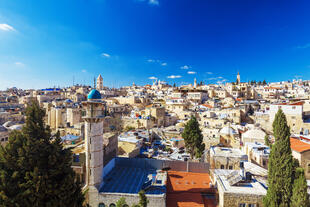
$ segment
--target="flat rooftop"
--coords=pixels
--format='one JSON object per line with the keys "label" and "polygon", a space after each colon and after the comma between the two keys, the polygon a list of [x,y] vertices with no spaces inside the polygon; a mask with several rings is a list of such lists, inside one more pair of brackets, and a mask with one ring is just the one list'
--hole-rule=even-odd
{"label": "flat rooftop", "polygon": [[[124,193],[137,194],[141,189],[145,189],[146,194],[162,194],[166,193],[166,185],[165,187],[166,181],[165,176],[160,173],[154,169],[146,169],[135,167],[127,167],[115,166],[103,179],[104,184],[99,191],[101,192],[116,193]],[[155,178],[152,186],[153,177]]]}
{"label": "flat rooftop", "polygon": [[215,168],[214,173],[217,177],[217,183],[222,186],[224,192],[239,194],[264,195],[266,195],[267,191],[263,184],[254,179],[250,182],[244,183],[241,184],[243,185],[231,185],[229,182],[229,176],[233,173],[239,174],[241,172],[236,170],[230,170],[216,169]]}
{"label": "flat rooftop", "polygon": [[226,157],[242,157],[246,158],[247,156],[240,150],[235,148],[219,147],[211,147],[210,149],[211,153],[215,156]]}

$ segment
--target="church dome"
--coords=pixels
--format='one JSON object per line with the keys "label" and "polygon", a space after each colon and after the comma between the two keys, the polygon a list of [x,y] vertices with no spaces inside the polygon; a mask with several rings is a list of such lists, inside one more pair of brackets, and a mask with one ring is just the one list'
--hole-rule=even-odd
{"label": "church dome", "polygon": [[95,89],[92,89],[88,95],[88,99],[101,99],[101,95],[99,91]]}

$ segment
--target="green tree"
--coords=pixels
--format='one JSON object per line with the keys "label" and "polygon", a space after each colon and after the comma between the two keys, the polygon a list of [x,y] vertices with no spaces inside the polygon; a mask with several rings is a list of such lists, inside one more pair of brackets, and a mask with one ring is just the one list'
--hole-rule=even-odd
{"label": "green tree", "polygon": [[49,127],[44,125],[44,120],[45,112],[39,106],[35,101],[26,108],[26,122],[21,131],[13,131],[10,135],[8,144],[4,147],[0,147],[0,206],[5,207],[27,206],[40,207],[64,206],[73,207],[77,207],[82,206],[84,199],[79,181],[76,178],[75,174],[71,167],[72,159],[72,154],[69,148],[64,150],[58,133],[52,137]]}
{"label": "green tree", "polygon": [[185,126],[182,136],[185,142],[185,146],[188,152],[190,153],[192,159],[194,157],[199,158],[201,157],[205,149],[205,145],[203,142],[203,137],[200,129],[199,124],[197,120],[194,116],[192,116]]}
{"label": "green tree", "polygon": [[292,186],[294,174],[294,168],[293,166],[294,164],[290,146],[290,130],[287,124],[285,115],[281,109],[279,109],[275,117],[273,124],[273,130],[275,139],[275,143],[273,144],[269,158],[268,171],[268,188],[267,195],[263,198],[264,205],[269,207],[288,206],[290,205],[290,200],[292,193]]}
{"label": "green tree", "polygon": [[265,143],[265,145],[271,148],[271,144],[272,145],[269,138],[269,135],[266,134],[264,139]]}
{"label": "green tree", "polygon": [[265,79],[264,81],[263,79],[263,85],[266,85],[267,84]]}
{"label": "green tree", "polygon": [[140,190],[138,194],[139,194],[139,198],[140,198],[139,202],[139,206],[142,207],[147,207],[147,205],[149,202],[149,201],[146,196],[145,193],[145,191],[144,190]]}
{"label": "green tree", "polygon": [[121,197],[116,203],[116,207],[122,207],[127,204],[126,201],[127,200],[123,197]]}
{"label": "green tree", "polygon": [[308,192],[307,194],[307,184],[304,173],[304,169],[302,168],[297,168],[294,182],[293,187],[291,201],[291,206],[294,207],[309,207],[310,205]]}

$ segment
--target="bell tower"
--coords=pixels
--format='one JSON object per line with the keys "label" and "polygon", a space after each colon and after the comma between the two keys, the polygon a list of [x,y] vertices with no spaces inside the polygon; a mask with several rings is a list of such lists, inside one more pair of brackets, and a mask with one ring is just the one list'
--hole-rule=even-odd
{"label": "bell tower", "polygon": [[103,161],[103,122],[104,118],[105,104],[101,100],[101,96],[99,92],[95,88],[88,95],[88,100],[82,103],[86,113],[83,119],[85,123],[85,139],[86,165],[86,185],[96,187],[98,190],[102,181]]}
{"label": "bell tower", "polygon": [[238,71],[237,78],[237,83],[239,86],[240,82],[240,75]]}
{"label": "bell tower", "polygon": [[99,76],[97,78],[97,82],[96,86],[97,90],[103,90],[103,79],[100,73]]}

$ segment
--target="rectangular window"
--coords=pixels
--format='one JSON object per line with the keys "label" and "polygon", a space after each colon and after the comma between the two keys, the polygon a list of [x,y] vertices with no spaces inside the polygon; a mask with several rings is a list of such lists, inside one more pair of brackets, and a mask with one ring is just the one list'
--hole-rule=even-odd
{"label": "rectangular window", "polygon": [[221,165],[221,169],[224,169],[224,165]]}
{"label": "rectangular window", "polygon": [[243,204],[239,204],[239,207],[246,207],[246,204],[242,203]]}
{"label": "rectangular window", "polygon": [[308,173],[310,173],[310,163],[308,163],[307,172]]}
{"label": "rectangular window", "polygon": [[229,170],[232,170],[233,168],[233,166],[229,166]]}

